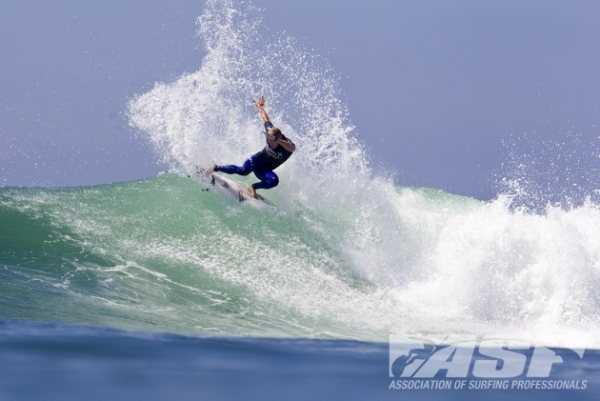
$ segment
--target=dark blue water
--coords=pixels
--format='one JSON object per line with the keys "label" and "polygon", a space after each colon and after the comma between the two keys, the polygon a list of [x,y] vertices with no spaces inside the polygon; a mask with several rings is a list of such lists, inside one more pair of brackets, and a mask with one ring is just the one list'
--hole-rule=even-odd
{"label": "dark blue water", "polygon": [[[563,390],[513,390],[435,389],[401,390],[390,389],[390,383],[398,378],[388,377],[388,344],[338,340],[197,337],[162,333],[134,332],[103,328],[44,323],[4,322],[0,325],[0,400],[294,400],[405,400],[413,399],[436,400],[521,400],[538,399],[561,400],[597,400],[600,387],[600,352],[587,350],[583,359],[571,358],[548,378],[554,381],[564,380],[574,384],[581,389]],[[453,388],[458,380],[450,380]],[[470,376],[467,381],[476,380]]]}

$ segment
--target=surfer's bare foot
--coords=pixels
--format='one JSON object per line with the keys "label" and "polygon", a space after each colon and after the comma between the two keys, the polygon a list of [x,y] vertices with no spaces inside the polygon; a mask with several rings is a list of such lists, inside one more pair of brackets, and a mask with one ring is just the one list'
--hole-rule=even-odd
{"label": "surfer's bare foot", "polygon": [[251,184],[248,188],[248,191],[252,197],[256,199],[257,197],[256,191],[254,187]]}
{"label": "surfer's bare foot", "polygon": [[204,171],[204,173],[206,176],[210,176],[213,172],[214,170],[214,166],[215,165],[207,167]]}

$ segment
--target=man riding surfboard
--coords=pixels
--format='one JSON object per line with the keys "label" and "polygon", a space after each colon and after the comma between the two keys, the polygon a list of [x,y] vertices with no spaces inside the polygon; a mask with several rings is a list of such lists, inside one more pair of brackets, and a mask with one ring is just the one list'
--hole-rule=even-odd
{"label": "man riding surfboard", "polygon": [[249,186],[248,191],[253,198],[257,198],[256,189],[269,189],[277,186],[279,182],[279,178],[273,171],[287,160],[296,149],[295,144],[289,139],[277,128],[273,126],[267,113],[264,108],[265,100],[263,95],[257,100],[253,101],[261,116],[266,130],[266,146],[259,152],[253,155],[244,162],[242,166],[228,165],[221,166],[215,165],[210,167],[205,170],[207,176],[215,172],[222,172],[228,174],[236,174],[245,176],[252,172],[260,181]]}

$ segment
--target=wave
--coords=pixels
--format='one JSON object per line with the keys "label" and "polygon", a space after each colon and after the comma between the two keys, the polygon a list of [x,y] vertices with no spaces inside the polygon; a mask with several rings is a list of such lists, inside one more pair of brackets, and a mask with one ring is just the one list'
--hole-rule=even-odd
{"label": "wave", "polygon": [[[487,334],[508,331],[558,345],[599,344],[597,329],[600,309],[598,264],[600,209],[591,203],[569,211],[556,208],[543,215],[511,210],[508,201],[501,199],[485,203],[435,190],[397,187],[388,196],[395,209],[383,222],[380,214],[351,215],[344,205],[322,217],[312,209],[286,205],[280,214],[267,213],[238,204],[213,192],[207,192],[194,181],[171,172],[148,180],[95,187],[52,189],[0,188],[2,288],[2,319],[51,320],[125,328],[206,334],[333,338],[385,341],[390,332],[450,332]],[[284,191],[269,193],[275,202],[283,204]]]}

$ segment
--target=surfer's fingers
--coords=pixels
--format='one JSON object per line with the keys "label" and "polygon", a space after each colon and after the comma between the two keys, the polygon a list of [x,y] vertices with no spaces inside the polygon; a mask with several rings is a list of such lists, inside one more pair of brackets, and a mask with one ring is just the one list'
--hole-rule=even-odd
{"label": "surfer's fingers", "polygon": [[265,103],[265,99],[264,96],[260,96],[258,100],[253,100],[253,104],[258,108],[263,107]]}

